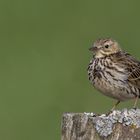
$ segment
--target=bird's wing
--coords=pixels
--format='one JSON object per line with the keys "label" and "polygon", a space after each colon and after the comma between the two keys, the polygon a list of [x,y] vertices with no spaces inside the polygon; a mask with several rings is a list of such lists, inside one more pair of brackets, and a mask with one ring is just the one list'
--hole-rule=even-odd
{"label": "bird's wing", "polygon": [[116,55],[116,61],[120,63],[119,64],[123,67],[124,67],[125,70],[127,75],[127,81],[129,82],[136,87],[140,88],[140,61],[137,60],[129,54],[124,52],[120,53],[117,57]]}
{"label": "bird's wing", "polygon": [[137,67],[130,73],[128,77],[128,81],[136,87],[140,88],[140,66]]}
{"label": "bird's wing", "polygon": [[129,73],[128,79],[132,81],[140,80],[140,67],[135,68],[130,74]]}
{"label": "bird's wing", "polygon": [[127,78],[130,83],[134,86],[140,88],[140,62],[133,57],[129,55],[128,60],[127,64],[128,63],[129,63],[128,67],[129,71],[128,78]]}

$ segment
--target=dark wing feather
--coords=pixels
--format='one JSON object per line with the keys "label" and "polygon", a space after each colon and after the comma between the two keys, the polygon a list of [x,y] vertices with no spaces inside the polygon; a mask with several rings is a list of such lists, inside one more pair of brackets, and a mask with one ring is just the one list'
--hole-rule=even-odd
{"label": "dark wing feather", "polygon": [[140,67],[135,68],[133,71],[132,71],[128,77],[129,80],[134,81],[140,79]]}

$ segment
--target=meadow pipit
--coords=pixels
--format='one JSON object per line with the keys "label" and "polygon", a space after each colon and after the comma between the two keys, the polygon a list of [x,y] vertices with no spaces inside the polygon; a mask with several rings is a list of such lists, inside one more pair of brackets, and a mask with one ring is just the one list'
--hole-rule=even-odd
{"label": "meadow pipit", "polygon": [[115,99],[117,100],[117,102],[112,109],[112,110],[121,102],[119,101],[124,101],[130,99],[135,99],[134,108],[136,107],[137,101],[140,96],[140,62],[137,60],[132,56],[126,52],[121,49],[117,41],[116,41],[112,39],[109,38],[105,39],[98,39],[89,50],[93,52],[94,53],[93,58],[90,62],[88,68],[88,73],[89,79],[92,85],[98,90],[105,95]]}

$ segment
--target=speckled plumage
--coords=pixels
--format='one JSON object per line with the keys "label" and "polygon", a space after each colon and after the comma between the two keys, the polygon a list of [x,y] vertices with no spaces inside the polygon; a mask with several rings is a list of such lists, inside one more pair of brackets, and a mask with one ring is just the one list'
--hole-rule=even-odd
{"label": "speckled plumage", "polygon": [[140,62],[134,58],[134,57],[127,53],[121,50],[118,43],[114,40],[110,39],[100,39],[95,42],[93,46],[90,50],[94,52],[94,56],[90,62],[88,68],[88,73],[89,79],[93,86],[97,89],[103,93],[103,94],[118,100],[119,101],[124,101],[130,99],[137,98],[135,97],[140,97]]}

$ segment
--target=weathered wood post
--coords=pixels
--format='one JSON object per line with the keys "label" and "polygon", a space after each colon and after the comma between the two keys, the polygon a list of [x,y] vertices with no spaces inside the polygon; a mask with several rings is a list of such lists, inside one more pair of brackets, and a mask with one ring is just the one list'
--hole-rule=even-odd
{"label": "weathered wood post", "polygon": [[121,110],[123,111],[115,110],[112,113],[108,114],[97,115],[93,113],[64,113],[63,115],[61,127],[62,131],[62,135],[61,140],[140,140],[140,109],[132,109],[128,110],[126,109]]}

